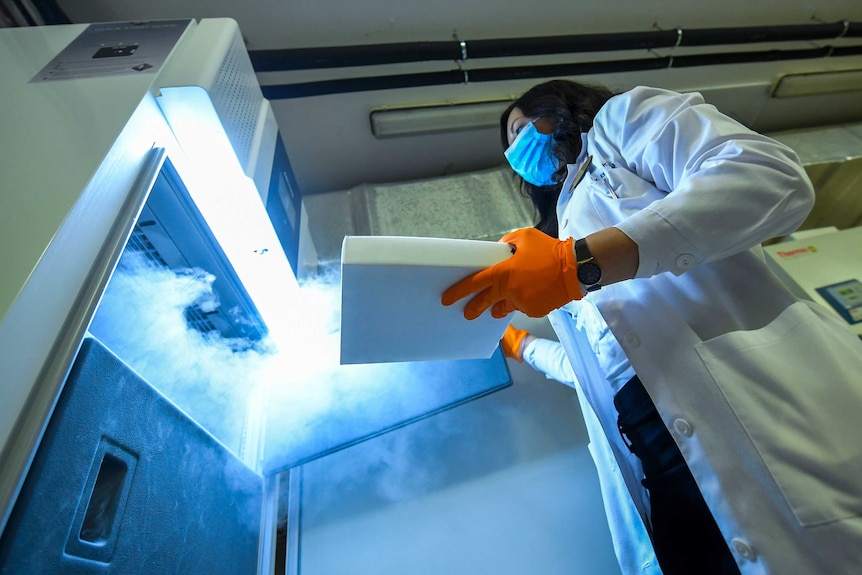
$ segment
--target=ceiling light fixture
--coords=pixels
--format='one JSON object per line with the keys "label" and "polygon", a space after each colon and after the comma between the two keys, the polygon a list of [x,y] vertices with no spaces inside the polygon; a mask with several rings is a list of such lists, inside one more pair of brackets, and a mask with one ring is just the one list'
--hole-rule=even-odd
{"label": "ceiling light fixture", "polygon": [[774,98],[784,98],[828,94],[862,90],[862,69],[851,69],[831,71],[787,74],[780,77],[774,82],[769,95]]}
{"label": "ceiling light fixture", "polygon": [[376,138],[381,139],[424,134],[441,133],[488,128],[498,126],[501,114],[513,100],[494,100],[486,101],[397,108],[381,108],[373,110],[370,115],[372,133]]}

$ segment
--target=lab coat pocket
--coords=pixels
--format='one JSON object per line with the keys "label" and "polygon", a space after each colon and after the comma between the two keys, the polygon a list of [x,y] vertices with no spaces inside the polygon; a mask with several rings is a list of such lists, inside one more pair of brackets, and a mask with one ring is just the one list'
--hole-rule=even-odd
{"label": "lab coat pocket", "polygon": [[665,193],[659,190],[650,182],[642,179],[635,174],[624,168],[605,166],[589,177],[593,178],[590,183],[589,194],[593,207],[603,223],[607,226],[612,225],[641,210],[655,201],[664,197]]}
{"label": "lab coat pocket", "polygon": [[698,345],[698,353],[745,430],[800,524],[813,526],[862,515],[862,442],[858,439],[862,418],[862,353],[858,339],[826,311],[816,310],[803,301],[789,307],[767,326],[758,330],[730,333]]}

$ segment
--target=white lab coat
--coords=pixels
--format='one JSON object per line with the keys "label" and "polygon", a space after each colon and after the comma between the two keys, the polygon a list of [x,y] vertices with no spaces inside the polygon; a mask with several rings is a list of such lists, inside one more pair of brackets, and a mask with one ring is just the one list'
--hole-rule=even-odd
{"label": "white lab coat", "polygon": [[[793,298],[754,253],[762,241],[794,231],[810,211],[814,198],[810,182],[793,151],[719,114],[697,94],[682,95],[653,88],[638,88],[612,98],[598,113],[578,162],[571,166],[557,206],[561,238],[578,237],[616,225],[639,245],[640,261],[636,279],[607,286],[586,296],[596,305],[625,352],[679,446],[744,575],[862,573],[862,442],[858,437],[862,415],[862,344],[841,320],[819,306]],[[643,525],[632,525],[632,516],[648,517],[648,502],[640,481],[640,467],[619,438],[610,386],[603,376],[576,321],[578,301],[553,312],[549,318],[573,366],[604,495],[618,498],[627,486],[632,502],[608,501],[609,522],[624,573],[652,572]],[[538,367],[560,361],[533,349],[529,362]],[[578,167],[592,155],[587,175],[568,193]]]}

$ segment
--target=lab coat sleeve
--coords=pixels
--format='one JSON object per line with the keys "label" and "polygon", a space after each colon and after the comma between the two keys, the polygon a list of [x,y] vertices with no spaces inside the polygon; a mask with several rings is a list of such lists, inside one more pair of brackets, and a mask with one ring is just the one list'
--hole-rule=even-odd
{"label": "lab coat sleeve", "polygon": [[698,263],[716,260],[756,246],[766,240],[791,233],[800,225],[814,205],[813,187],[795,153],[785,145],[752,131],[704,102],[700,94],[680,94],[659,89],[639,87],[613,98],[601,109],[594,122],[595,139],[625,163],[625,167],[667,194],[619,222],[615,225],[639,245],[640,263],[636,277],[647,277],[668,270],[679,275]]}
{"label": "lab coat sleeve", "polygon": [[536,370],[545,374],[547,378],[553,379],[571,387],[575,387],[576,375],[561,343],[556,341],[540,338],[536,338],[527,344],[522,354],[524,361]]}

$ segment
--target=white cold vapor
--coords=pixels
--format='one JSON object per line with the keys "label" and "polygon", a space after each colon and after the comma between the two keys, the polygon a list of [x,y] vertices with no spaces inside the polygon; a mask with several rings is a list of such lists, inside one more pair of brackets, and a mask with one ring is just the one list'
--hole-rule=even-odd
{"label": "white cold vapor", "polygon": [[93,322],[91,332],[114,353],[253,468],[266,470],[268,457],[271,469],[278,470],[377,436],[362,453],[349,467],[351,478],[373,486],[382,499],[395,500],[439,479],[439,472],[423,459],[454,434],[443,418],[438,425],[422,426],[428,436],[404,432],[379,437],[388,427],[416,417],[426,405],[445,405],[445,386],[425,386],[425,375],[415,373],[416,369],[435,370],[434,366],[415,367],[409,364],[340,365],[340,277],[335,271],[304,283],[299,290],[286,290],[277,320],[293,329],[254,343],[229,339],[216,332],[201,333],[189,326],[185,311],[191,304],[210,311],[219,305],[213,290],[214,276],[203,270],[174,271],[151,264],[134,253],[126,253],[116,270]]}
{"label": "white cold vapor", "polygon": [[179,273],[151,264],[133,252],[124,255],[104,295],[90,331],[133,369],[231,449],[238,452],[245,422],[245,407],[250,392],[260,379],[270,354],[265,345],[250,347],[247,343],[221,337],[217,332],[202,333],[188,326],[185,309],[196,304],[201,310],[210,311],[219,304],[212,288],[214,277],[201,269],[185,270]]}

